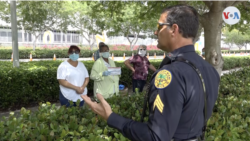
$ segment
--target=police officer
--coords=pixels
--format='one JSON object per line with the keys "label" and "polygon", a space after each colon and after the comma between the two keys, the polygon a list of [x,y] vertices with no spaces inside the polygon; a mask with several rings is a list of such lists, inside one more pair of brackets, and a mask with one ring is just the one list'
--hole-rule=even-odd
{"label": "police officer", "polygon": [[138,122],[122,117],[115,113],[113,113],[110,106],[99,93],[96,97],[100,100],[100,104],[92,102],[87,96],[81,96],[91,108],[94,112],[106,119],[109,126],[118,129],[123,135],[131,140],[136,141],[199,141],[207,118],[210,118],[218,95],[218,90],[220,79],[219,75],[215,69],[208,63],[201,58],[194,50],[193,41],[197,33],[199,24],[198,15],[197,11],[193,7],[187,6],[179,5],[164,9],[158,22],[158,29],[155,33],[158,38],[158,48],[166,52],[170,52],[171,56],[164,59],[160,68],[156,71],[151,80],[148,95],[149,101],[149,119],[147,123]]}

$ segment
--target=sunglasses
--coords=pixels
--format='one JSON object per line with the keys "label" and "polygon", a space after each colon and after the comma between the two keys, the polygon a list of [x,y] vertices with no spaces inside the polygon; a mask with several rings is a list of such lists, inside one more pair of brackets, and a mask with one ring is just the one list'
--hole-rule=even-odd
{"label": "sunglasses", "polygon": [[147,49],[139,49],[140,51],[144,50],[145,51]]}
{"label": "sunglasses", "polygon": [[170,25],[170,23],[157,23],[157,27],[159,32],[163,27],[163,25]]}
{"label": "sunglasses", "polygon": [[70,54],[74,54],[73,53],[77,54],[81,53],[78,51],[71,51]]}

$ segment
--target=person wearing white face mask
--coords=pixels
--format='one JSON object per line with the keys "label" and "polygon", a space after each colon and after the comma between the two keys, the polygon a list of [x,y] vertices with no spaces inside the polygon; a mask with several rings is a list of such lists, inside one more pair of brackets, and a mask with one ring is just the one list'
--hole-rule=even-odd
{"label": "person wearing white face mask", "polygon": [[86,95],[87,93],[87,86],[89,82],[89,75],[87,70],[85,66],[82,62],[77,61],[79,57],[80,51],[79,47],[75,46],[76,45],[71,45],[68,51],[69,59],[61,63],[57,70],[57,78],[59,82],[60,91],[59,94],[59,99],[62,106],[64,105],[67,107],[71,106],[70,105],[69,101],[73,101],[74,106],[76,106],[76,103],[79,98],[80,102],[80,106],[83,106],[84,102],[82,98],[81,99],[81,95]]}
{"label": "person wearing white face mask", "polygon": [[109,51],[109,47],[105,44],[100,46],[100,58],[96,60],[92,68],[90,76],[90,79],[94,80],[94,95],[96,95],[98,93],[102,94],[105,99],[111,97],[115,94],[118,95],[119,93],[119,76],[115,75],[109,75],[112,73],[108,71],[109,66],[110,67],[116,67],[116,66],[113,60],[109,58],[110,54]]}
{"label": "person wearing white face mask", "polygon": [[[135,88],[138,88],[140,93],[141,92],[142,92],[147,79],[148,73],[148,68],[155,72],[156,70],[156,68],[151,64],[146,56],[147,51],[146,50],[147,47],[144,45],[140,45],[138,49],[138,54],[135,55],[130,58],[124,62],[127,67],[132,71],[133,75],[132,80],[133,88],[133,92],[135,92]],[[131,65],[129,64],[133,64],[133,68]]]}

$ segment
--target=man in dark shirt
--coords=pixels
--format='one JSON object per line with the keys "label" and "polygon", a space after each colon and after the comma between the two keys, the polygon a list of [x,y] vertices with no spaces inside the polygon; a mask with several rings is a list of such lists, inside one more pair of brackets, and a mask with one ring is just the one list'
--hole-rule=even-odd
{"label": "man in dark shirt", "polygon": [[94,59],[95,61],[100,58],[99,53],[100,53],[99,50],[101,46],[101,45],[105,45],[105,43],[101,42],[99,44],[99,48],[98,49],[94,54]]}
{"label": "man in dark shirt", "polygon": [[[193,42],[198,30],[199,23],[197,11],[193,7],[179,5],[164,9],[158,22],[158,29],[155,33],[158,38],[158,43],[157,47],[169,53],[171,63],[163,63],[169,58],[167,55],[162,63],[160,68],[156,71],[151,80],[148,94],[149,110],[149,118],[147,123],[138,122],[122,117],[115,113],[113,113],[109,105],[99,93],[96,97],[100,100],[100,104],[94,103],[86,96],[81,96],[94,112],[106,119],[109,126],[118,129],[123,135],[131,140],[136,141],[196,141],[200,140],[206,119],[210,118],[212,114],[213,108],[217,99],[220,77],[214,67],[204,60],[195,52]],[[202,75],[198,75],[197,71],[187,63],[179,61],[173,61],[179,57],[194,64],[201,74]]]}

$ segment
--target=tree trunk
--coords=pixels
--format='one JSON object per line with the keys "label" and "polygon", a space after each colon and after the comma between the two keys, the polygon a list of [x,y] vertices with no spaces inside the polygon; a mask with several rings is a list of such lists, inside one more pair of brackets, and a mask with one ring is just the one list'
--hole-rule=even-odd
{"label": "tree trunk", "polygon": [[[96,40],[95,39],[95,35],[93,33],[91,38],[92,40],[92,42],[90,48],[90,50],[93,50],[94,44]],[[90,42],[91,42],[91,41],[90,40]]]}
{"label": "tree trunk", "polygon": [[133,46],[131,42],[130,45],[130,50],[133,51]]}
{"label": "tree trunk", "polygon": [[231,49],[233,45],[234,44],[229,44],[229,50],[231,50]]}
{"label": "tree trunk", "polygon": [[200,22],[203,26],[204,28],[205,42],[205,58],[210,64],[214,66],[214,67],[221,76],[221,74],[224,62],[224,60],[221,53],[221,32],[223,20],[222,19],[222,13],[225,8],[229,6],[235,6],[242,2],[236,1],[203,1],[208,8],[209,8],[209,12],[204,14],[201,16],[200,17]]}
{"label": "tree trunk", "polygon": [[33,42],[33,51],[35,51],[36,47],[36,38]]}
{"label": "tree trunk", "polygon": [[239,52],[241,50],[243,46],[239,45],[238,44]]}
{"label": "tree trunk", "polygon": [[37,39],[42,33],[43,31],[39,33],[38,34],[37,36],[35,32],[34,34],[35,38],[33,42],[33,51],[35,51],[36,47],[36,43]]}
{"label": "tree trunk", "polygon": [[197,34],[193,41],[194,44],[199,40],[201,35],[202,29],[203,28],[201,24],[200,23],[199,28]]}
{"label": "tree trunk", "polygon": [[[138,35],[140,34],[136,34],[134,35],[135,37],[135,41],[132,46],[132,50],[130,51],[133,51],[133,49],[138,40]],[[133,41],[134,41],[134,40],[133,39]]]}
{"label": "tree trunk", "polygon": [[221,52],[221,35],[222,21],[222,17],[221,13],[223,12],[224,8],[220,2],[214,2],[209,12],[203,15],[202,16],[201,22],[204,28],[205,44],[205,60],[214,66],[220,76],[222,71],[224,62]]}
{"label": "tree trunk", "polygon": [[[89,46],[91,46],[91,44],[90,41],[91,43],[89,33],[85,32],[83,32],[85,33],[81,32],[84,39],[88,42]],[[83,34],[86,33],[88,37],[88,38]]]}
{"label": "tree trunk", "polygon": [[92,51],[91,42],[91,35],[92,34],[88,33],[88,40],[87,40],[90,48]]}
{"label": "tree trunk", "polygon": [[34,52],[36,48],[36,44],[37,38],[40,34],[37,36],[35,34],[35,38],[33,42],[33,50]]}
{"label": "tree trunk", "polygon": [[129,35],[126,36],[130,44],[130,50],[133,51],[133,49],[132,45],[133,39],[131,42],[130,40],[128,36]]}
{"label": "tree trunk", "polygon": [[89,38],[88,43],[91,50],[92,50],[91,47],[92,49],[91,44],[91,40]]}

